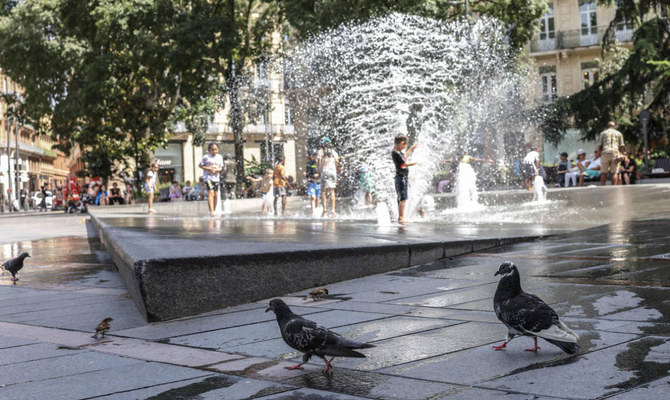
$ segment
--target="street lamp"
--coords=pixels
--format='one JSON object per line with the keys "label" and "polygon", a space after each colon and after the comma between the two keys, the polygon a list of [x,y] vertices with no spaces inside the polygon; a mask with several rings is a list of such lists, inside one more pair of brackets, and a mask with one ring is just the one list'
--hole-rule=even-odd
{"label": "street lamp", "polygon": [[468,19],[469,7],[469,1],[467,0],[463,0],[465,1],[448,1],[443,4],[450,5],[464,5],[465,9],[464,15],[466,20]]}
{"label": "street lamp", "polygon": [[648,147],[648,138],[647,125],[649,121],[650,117],[650,112],[646,109],[640,110],[639,117],[640,121],[643,127],[644,149],[644,156],[646,172],[648,173],[650,172],[649,168]]}
{"label": "street lamp", "polygon": [[[13,179],[11,171],[11,130],[9,120],[8,104],[6,101],[5,106],[5,120],[7,139],[7,145],[6,149],[7,157],[7,173],[8,187],[7,192],[8,208],[11,213],[12,207],[12,179]],[[8,89],[9,85],[8,83],[8,79],[5,75],[2,95],[6,95],[9,93]]]}

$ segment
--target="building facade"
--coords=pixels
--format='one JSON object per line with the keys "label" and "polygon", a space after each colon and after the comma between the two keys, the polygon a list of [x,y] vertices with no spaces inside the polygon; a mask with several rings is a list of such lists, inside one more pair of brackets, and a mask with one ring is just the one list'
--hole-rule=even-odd
{"label": "building facade", "polygon": [[[14,120],[9,115],[13,105],[2,101],[0,105],[0,194],[5,204],[8,199],[17,199],[16,194],[24,190],[31,194],[40,189],[41,185],[46,185],[51,189],[65,186],[68,181],[72,161],[62,153],[52,149],[53,141],[44,135],[39,135],[32,126],[23,124]],[[0,92],[4,94],[21,94],[21,89],[6,76],[0,73]]]}
{"label": "building facade", "polygon": [[[614,7],[601,7],[596,5],[596,1],[580,0],[554,0],[548,2],[549,10],[539,21],[540,30],[536,36],[526,47],[526,55],[534,61],[537,74],[535,98],[543,102],[550,102],[562,96],[568,96],[587,88],[599,79],[597,61],[601,56],[603,35],[616,14],[616,1]],[[589,157],[593,154],[595,143],[586,143],[579,141],[580,133],[576,130],[568,130],[563,141],[557,148],[548,143],[544,143],[544,161],[550,163],[559,161],[558,155],[564,151],[569,153],[569,158],[575,159],[577,150],[584,147]],[[615,29],[616,38],[623,46],[631,48],[634,28],[632,24],[624,22],[617,25]]]}
{"label": "building facade", "polygon": [[[266,112],[262,112],[254,122],[245,126],[243,130],[243,139],[245,168],[254,163],[264,163],[273,166],[279,154],[286,156],[286,174],[293,177],[298,181],[302,181],[302,172],[297,163],[298,152],[296,144],[292,110],[285,92],[283,75],[269,66],[268,62],[259,62],[253,66],[253,89],[255,93],[263,93],[263,101],[269,104]],[[203,172],[198,166],[210,143],[218,143],[220,155],[230,154],[234,159],[234,136],[228,120],[229,107],[227,106],[213,115],[210,121],[205,144],[201,146],[194,146],[192,136],[183,127],[178,126],[166,148],[158,148],[154,153],[155,160],[159,163],[160,178],[161,182],[167,182],[171,180],[196,182]],[[276,33],[272,35],[273,47],[277,48],[282,45],[280,33]]]}

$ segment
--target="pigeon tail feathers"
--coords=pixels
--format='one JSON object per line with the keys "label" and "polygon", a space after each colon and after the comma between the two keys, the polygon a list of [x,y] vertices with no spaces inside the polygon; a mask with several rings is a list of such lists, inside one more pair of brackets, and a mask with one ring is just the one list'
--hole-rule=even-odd
{"label": "pigeon tail feathers", "polygon": [[581,348],[577,343],[567,342],[557,341],[559,340],[547,339],[545,337],[545,340],[554,345],[558,347],[566,353],[569,354],[574,354],[580,350]]}

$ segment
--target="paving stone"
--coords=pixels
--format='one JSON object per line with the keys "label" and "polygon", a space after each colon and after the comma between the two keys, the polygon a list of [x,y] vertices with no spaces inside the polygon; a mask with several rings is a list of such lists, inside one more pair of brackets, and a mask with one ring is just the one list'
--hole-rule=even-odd
{"label": "paving stone", "polygon": [[321,400],[364,400],[364,397],[350,396],[332,392],[302,388],[281,393],[258,398],[258,399],[269,400],[293,400],[298,399]]}
{"label": "paving stone", "polygon": [[479,388],[459,387],[442,397],[436,398],[436,400],[440,400],[444,399],[453,400],[491,399],[512,400],[550,400],[555,398],[540,396],[535,394],[513,393],[506,391],[492,390]]}
{"label": "paving stone", "polygon": [[[499,351],[494,351],[491,344],[403,365],[384,369],[379,372],[403,376],[455,384],[470,385],[475,385],[488,380],[529,370],[539,370],[550,364],[557,362],[569,362],[570,359],[579,356],[569,356],[553,345],[541,339],[537,340],[542,350],[534,353],[523,351],[527,348],[532,347],[533,342],[531,338],[523,337],[517,337],[508,344],[505,350]],[[635,335],[609,333],[592,331],[588,332],[577,331],[580,336],[579,344],[583,348],[578,354],[588,353],[635,339]],[[499,339],[502,344],[507,330],[502,330]],[[582,357],[589,357],[588,354]]]}
{"label": "paving stone", "polygon": [[646,384],[638,386],[629,391],[618,394],[609,398],[612,400],[640,400],[659,399],[666,398],[670,390],[670,378],[665,377]]}
{"label": "paving stone", "polygon": [[326,377],[323,373],[318,371],[302,375],[284,381],[292,385],[306,387],[318,390],[326,390],[335,392],[339,395],[350,395],[378,399],[398,399],[415,400],[431,398],[436,398],[453,390],[452,386],[436,382],[420,381],[399,377],[394,377],[373,373],[340,369],[336,368],[331,377]]}
{"label": "paving stone", "polygon": [[[86,374],[91,372],[114,368],[119,368],[143,362],[139,360],[97,353],[84,350],[71,351],[58,348],[57,352],[62,355],[49,357],[51,353],[45,352],[43,357],[30,361],[23,361],[6,365],[0,366],[0,387],[35,381],[41,381],[81,374]],[[3,392],[0,391],[0,398]]]}
{"label": "paving stone", "polygon": [[520,372],[480,384],[482,386],[502,390],[509,390],[535,393],[548,396],[586,398],[595,398],[609,395],[667,376],[670,368],[670,338],[648,337],[612,347],[604,351],[596,351],[584,356],[573,358],[534,370]]}
{"label": "paving stone", "polygon": [[6,399],[41,398],[70,400],[77,398],[87,398],[115,394],[146,387],[212,375],[212,373],[194,369],[149,362],[142,362],[115,368],[62,377],[57,379],[29,382],[8,386],[2,389],[2,395]]}
{"label": "paving stone", "polygon": [[27,345],[36,344],[38,343],[32,340],[14,337],[8,336],[4,336],[0,335],[0,349],[22,346]]}
{"label": "paving stone", "polygon": [[45,343],[39,343],[37,344],[33,344],[15,347],[0,349],[0,365],[4,366],[36,360],[65,356],[73,353],[73,350],[59,349],[56,345]]}

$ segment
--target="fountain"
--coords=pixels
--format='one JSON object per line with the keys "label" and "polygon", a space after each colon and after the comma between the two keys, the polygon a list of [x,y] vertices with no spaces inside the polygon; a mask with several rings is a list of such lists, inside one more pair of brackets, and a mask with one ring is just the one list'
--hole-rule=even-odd
{"label": "fountain", "polygon": [[[411,143],[420,143],[411,158],[422,164],[410,167],[410,193],[406,212],[410,219],[419,207],[424,194],[434,192],[431,180],[447,159],[457,157],[467,151],[476,156],[498,160],[501,165],[508,156],[507,151],[523,141],[522,133],[532,122],[522,111],[521,89],[527,82],[506,42],[504,27],[495,20],[483,18],[471,25],[463,21],[447,22],[399,14],[392,14],[360,24],[347,24],[317,36],[296,48],[283,66],[291,92],[289,97],[296,115],[307,123],[308,136],[312,140],[327,136],[331,138],[341,154],[346,155],[343,165],[345,175],[353,176],[364,163],[371,175],[370,180],[378,197],[394,200],[394,169],[390,155],[394,137],[399,133],[408,134]],[[476,202],[476,191],[462,183],[462,192],[470,203]],[[471,167],[459,169],[471,178],[475,173]],[[393,200],[386,205],[392,210],[398,207]],[[490,176],[500,176],[500,172],[492,168]]]}
{"label": "fountain", "polygon": [[541,175],[537,175],[534,179],[533,184],[533,201],[541,203],[547,201],[546,198],[547,188]]}

